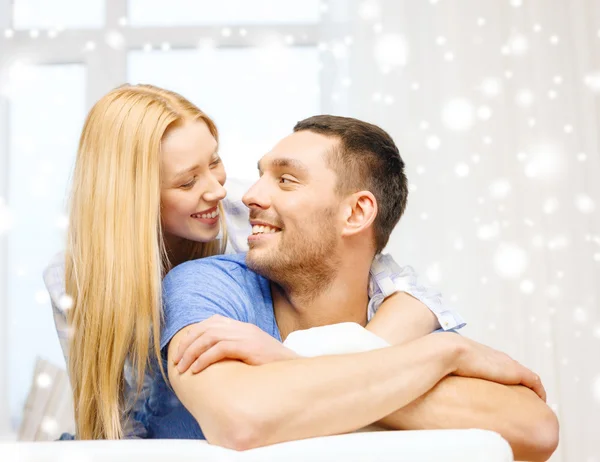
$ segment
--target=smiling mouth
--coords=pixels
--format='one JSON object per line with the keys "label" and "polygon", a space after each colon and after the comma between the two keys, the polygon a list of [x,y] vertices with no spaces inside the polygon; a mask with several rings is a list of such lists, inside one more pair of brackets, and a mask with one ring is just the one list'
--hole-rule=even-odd
{"label": "smiling mouth", "polygon": [[191,216],[192,218],[207,219],[213,219],[219,216],[219,210],[217,206],[212,212],[208,213],[200,213],[192,214]]}
{"label": "smiling mouth", "polygon": [[273,234],[274,234],[281,231],[281,229],[267,225],[253,225],[252,228],[252,235]]}

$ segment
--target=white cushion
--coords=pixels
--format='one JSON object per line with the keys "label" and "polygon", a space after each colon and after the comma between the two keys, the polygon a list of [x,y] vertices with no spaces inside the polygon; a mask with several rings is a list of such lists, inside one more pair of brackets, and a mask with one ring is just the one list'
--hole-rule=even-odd
{"label": "white cushion", "polygon": [[300,462],[335,461],[406,462],[513,462],[512,451],[507,442],[494,432],[479,430],[432,430],[428,431],[397,431],[366,433],[357,433],[301,440],[240,452],[211,445],[204,441],[192,440],[143,440],[34,442],[0,443],[0,461],[5,462],[139,462],[197,462],[201,461],[220,462]]}

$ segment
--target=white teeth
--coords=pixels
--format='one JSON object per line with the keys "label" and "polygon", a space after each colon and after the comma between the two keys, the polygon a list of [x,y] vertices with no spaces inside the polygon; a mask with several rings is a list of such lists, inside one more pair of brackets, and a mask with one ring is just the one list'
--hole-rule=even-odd
{"label": "white teeth", "polygon": [[253,226],[252,227],[252,234],[273,234],[277,232],[278,232],[278,230],[269,226],[255,225]]}
{"label": "white teeth", "polygon": [[218,215],[219,217],[219,209],[217,208],[216,210],[211,213],[206,214],[197,214],[191,215],[196,218],[207,219],[212,219],[217,217]]}

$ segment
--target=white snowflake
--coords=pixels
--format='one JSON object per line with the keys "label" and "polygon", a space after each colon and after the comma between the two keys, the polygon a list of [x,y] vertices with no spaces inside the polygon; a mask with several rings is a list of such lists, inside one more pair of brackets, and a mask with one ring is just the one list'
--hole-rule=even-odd
{"label": "white snowflake", "polygon": [[492,110],[487,106],[480,106],[477,110],[477,116],[482,120],[487,120],[491,118],[492,114]]}
{"label": "white snowflake", "polygon": [[534,147],[530,152],[530,158],[525,167],[525,174],[528,178],[543,180],[553,180],[562,172],[563,160],[561,155],[555,146],[548,144]]}
{"label": "white snowflake", "polygon": [[54,418],[46,416],[44,416],[41,423],[40,427],[42,431],[43,432],[50,436],[56,436],[56,435],[58,431],[58,422]]}
{"label": "white snowflake", "polygon": [[469,165],[465,163],[458,163],[455,168],[455,172],[458,177],[465,177],[469,175],[470,169]]}
{"label": "white snowflake", "polygon": [[509,44],[510,50],[513,55],[524,55],[529,49],[529,42],[526,36],[519,34],[514,34],[509,40]]}
{"label": "white snowflake", "polygon": [[525,271],[528,265],[528,255],[522,248],[515,244],[511,243],[502,243],[498,248],[494,256],[494,266],[497,273],[499,276],[507,278],[517,278]]}
{"label": "white snowflake", "polygon": [[507,197],[510,192],[512,188],[511,184],[508,179],[503,178],[499,178],[492,182],[489,188],[490,194],[492,198],[497,199],[503,199]]}
{"label": "white snowflake", "polygon": [[573,313],[573,317],[574,321],[578,323],[582,323],[582,324],[586,322],[588,318],[587,313],[582,307],[576,307]]}
{"label": "white snowflake", "polygon": [[39,374],[38,375],[36,379],[36,385],[40,388],[44,389],[49,388],[52,384],[53,381],[51,376],[47,373],[43,372]]}
{"label": "white snowflake", "polygon": [[74,302],[72,297],[66,294],[63,294],[60,298],[58,302],[60,308],[65,312],[69,310],[73,307]]}
{"label": "white snowflake", "polygon": [[117,31],[113,30],[106,33],[105,38],[105,43],[111,48],[115,50],[120,50],[124,49],[125,45],[125,39],[122,33]]}
{"label": "white snowflake", "polygon": [[404,37],[400,34],[390,33],[377,38],[375,45],[374,54],[376,60],[380,67],[385,67],[396,68],[406,66],[409,56],[409,47]]}
{"label": "white snowflake", "polygon": [[441,145],[441,141],[438,136],[432,135],[427,138],[426,143],[427,148],[433,151],[435,151],[439,149]]}
{"label": "white snowflake", "polygon": [[358,12],[360,18],[367,21],[375,20],[379,18],[381,14],[381,7],[379,3],[375,1],[371,0],[366,0],[368,1],[364,1],[359,5]]}
{"label": "white snowflake", "polygon": [[600,71],[596,71],[594,72],[588,73],[584,78],[584,83],[594,92],[600,92]]}
{"label": "white snowflake", "polygon": [[477,237],[481,240],[488,241],[486,240],[491,240],[495,238],[499,235],[500,231],[500,226],[497,221],[490,224],[480,226],[477,231]]}
{"label": "white snowflake", "polygon": [[529,89],[522,89],[517,93],[516,98],[516,103],[521,107],[525,108],[530,107],[533,103],[534,99],[534,95],[533,94]]}
{"label": "white snowflake", "polygon": [[547,199],[546,199],[542,207],[543,212],[546,214],[551,214],[555,213],[558,209],[560,204],[559,203],[558,199],[555,197],[551,197]]}
{"label": "white snowflake", "polygon": [[558,235],[549,240],[547,245],[549,250],[562,250],[566,248],[570,245],[570,242],[567,236],[562,235]]}
{"label": "white snowflake", "polygon": [[427,268],[425,273],[427,277],[432,284],[437,284],[441,282],[442,278],[442,273],[441,268],[439,262],[434,262]]}
{"label": "white snowflake", "polygon": [[595,204],[592,198],[585,194],[580,194],[576,196],[575,201],[576,208],[582,213],[586,214],[590,214],[594,212],[595,208]]}
{"label": "white snowflake", "polygon": [[460,131],[464,131],[468,130],[472,127],[474,120],[474,108],[469,100],[462,98],[455,98],[447,103],[443,108],[442,113],[442,119],[445,126],[451,130]]}
{"label": "white snowflake", "polygon": [[562,291],[561,290],[557,285],[551,285],[547,287],[546,292],[547,297],[551,299],[556,299],[560,297]]}
{"label": "white snowflake", "polygon": [[522,281],[520,285],[520,289],[523,293],[527,294],[531,294],[534,292],[535,288],[535,284],[530,280],[526,280],[528,279]]}
{"label": "white snowflake", "polygon": [[498,79],[494,78],[487,78],[482,82],[481,86],[481,90],[486,96],[491,97],[497,96],[501,90],[501,83]]}

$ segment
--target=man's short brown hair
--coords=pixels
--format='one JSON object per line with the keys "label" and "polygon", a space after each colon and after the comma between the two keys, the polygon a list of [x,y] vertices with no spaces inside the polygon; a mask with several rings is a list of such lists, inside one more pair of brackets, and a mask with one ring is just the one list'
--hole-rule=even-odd
{"label": "man's short brown hair", "polygon": [[398,149],[390,135],[378,126],[356,119],[330,115],[317,115],[298,122],[294,128],[294,132],[307,130],[315,133],[338,138],[340,143],[327,157],[328,166],[337,173],[336,191],[343,195],[367,189],[375,196],[378,206],[378,213],[374,223],[376,253],[380,253],[388,242],[391,233],[405,210],[408,193],[407,180],[404,170],[404,164]]}

